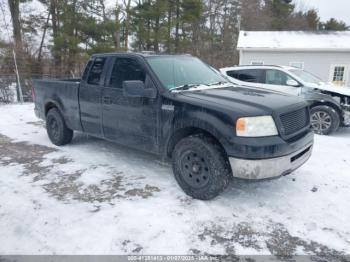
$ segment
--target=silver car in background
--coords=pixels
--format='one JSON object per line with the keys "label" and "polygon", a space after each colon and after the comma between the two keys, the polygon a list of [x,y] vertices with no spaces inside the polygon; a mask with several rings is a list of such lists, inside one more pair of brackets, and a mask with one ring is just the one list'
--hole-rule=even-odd
{"label": "silver car in background", "polygon": [[312,74],[304,70],[293,67],[285,66],[236,66],[219,69],[220,71],[228,79],[235,84],[272,90],[295,96],[302,96],[309,103],[311,111],[311,121],[314,131],[319,134],[329,135],[337,130],[341,126],[350,126],[350,88],[346,87],[339,87],[330,83],[326,83]]}

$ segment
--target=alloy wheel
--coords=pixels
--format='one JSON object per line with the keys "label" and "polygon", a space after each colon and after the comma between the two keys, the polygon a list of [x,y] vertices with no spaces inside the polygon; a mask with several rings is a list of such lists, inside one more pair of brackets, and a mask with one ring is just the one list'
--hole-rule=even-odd
{"label": "alloy wheel", "polygon": [[313,113],[311,117],[311,122],[313,129],[317,132],[322,133],[330,128],[332,124],[332,119],[329,113],[322,111],[318,111],[314,113]]}

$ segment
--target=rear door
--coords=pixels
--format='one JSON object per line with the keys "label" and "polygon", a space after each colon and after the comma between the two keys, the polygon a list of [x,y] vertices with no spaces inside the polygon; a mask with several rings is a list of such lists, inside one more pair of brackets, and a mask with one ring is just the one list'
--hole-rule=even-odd
{"label": "rear door", "polygon": [[101,137],[103,133],[102,132],[102,112],[101,95],[104,77],[104,67],[105,67],[107,58],[103,57],[97,57],[97,58],[90,60],[85,70],[81,83],[79,93],[80,110],[81,120],[82,127],[84,132],[95,135]]}
{"label": "rear door", "polygon": [[264,83],[264,79],[263,70],[259,69],[241,69],[239,70],[235,70],[227,71],[226,74],[230,77],[234,79],[240,81],[238,82],[234,81],[235,83],[254,87],[262,87],[262,83]]}
{"label": "rear door", "polygon": [[122,86],[124,81],[133,80],[139,80],[144,82],[146,88],[156,88],[146,69],[143,61],[139,58],[120,55],[111,60],[109,64],[109,72],[102,92],[103,114],[103,131],[106,138],[128,146],[150,152],[157,152],[158,148],[157,129],[158,131],[158,98],[148,98],[128,97],[124,96]]}

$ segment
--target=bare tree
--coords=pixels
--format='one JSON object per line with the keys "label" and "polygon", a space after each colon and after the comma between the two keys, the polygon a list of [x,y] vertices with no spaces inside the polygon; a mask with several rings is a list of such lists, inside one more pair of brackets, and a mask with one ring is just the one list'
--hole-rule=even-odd
{"label": "bare tree", "polygon": [[42,57],[42,52],[45,39],[47,30],[49,25],[50,16],[50,12],[48,12],[47,19],[46,18],[46,23],[44,25],[43,32],[39,48],[38,53],[38,59],[37,59],[40,64]]}
{"label": "bare tree", "polygon": [[19,8],[20,0],[8,0],[9,9],[10,9],[12,23],[13,29],[13,34],[15,42],[15,45],[18,50],[21,50],[23,46],[22,39],[21,27],[20,18],[20,10]]}
{"label": "bare tree", "polygon": [[123,0],[126,15],[125,20],[125,27],[124,44],[125,48],[128,49],[129,43],[129,38],[130,20],[130,16],[131,0]]}

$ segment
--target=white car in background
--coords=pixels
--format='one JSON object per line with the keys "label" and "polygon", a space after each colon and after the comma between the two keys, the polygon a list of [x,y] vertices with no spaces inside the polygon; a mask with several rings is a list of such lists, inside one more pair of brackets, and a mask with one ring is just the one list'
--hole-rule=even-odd
{"label": "white car in background", "polygon": [[346,126],[350,125],[350,88],[336,86],[330,83],[326,83],[317,77],[306,71],[294,67],[284,66],[234,66],[220,69],[220,72],[225,75],[227,79],[236,84],[241,85],[265,89],[272,90],[295,96],[301,96],[308,101],[311,109],[311,120],[312,126],[316,133],[327,135],[337,130],[341,126]]}

